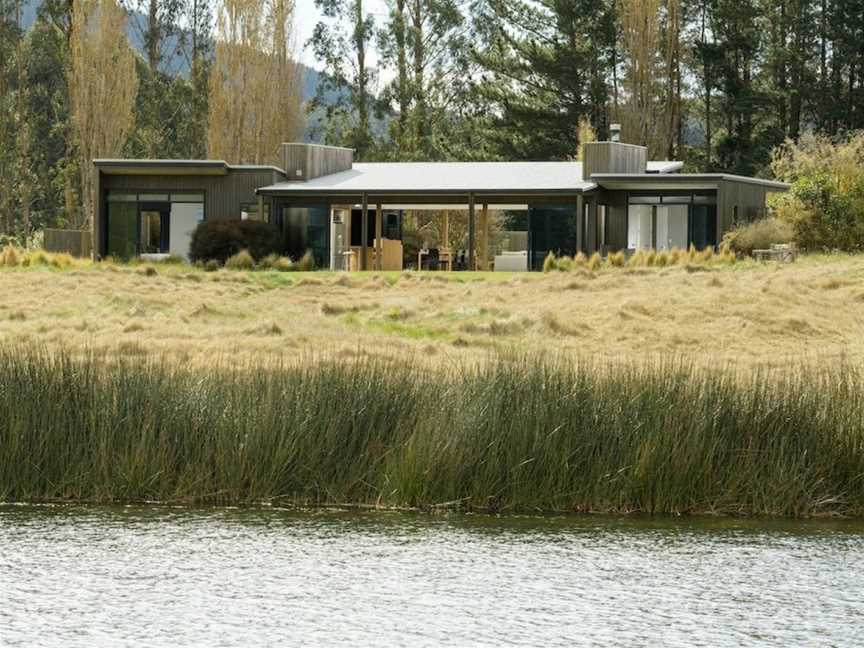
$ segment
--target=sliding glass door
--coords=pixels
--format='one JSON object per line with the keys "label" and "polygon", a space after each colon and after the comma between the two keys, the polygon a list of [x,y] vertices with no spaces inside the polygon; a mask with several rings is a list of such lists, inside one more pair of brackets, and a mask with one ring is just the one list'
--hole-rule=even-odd
{"label": "sliding glass door", "polygon": [[192,232],[204,219],[204,193],[184,193],[117,191],[111,190],[107,196],[106,254],[123,260],[142,254],[173,254],[187,259]]}
{"label": "sliding glass door", "polygon": [[691,245],[699,249],[716,246],[716,192],[694,193],[660,193],[651,195],[641,194],[631,194],[628,199],[627,224],[628,236],[627,248],[632,251],[653,249],[663,251],[675,248],[686,249]]}

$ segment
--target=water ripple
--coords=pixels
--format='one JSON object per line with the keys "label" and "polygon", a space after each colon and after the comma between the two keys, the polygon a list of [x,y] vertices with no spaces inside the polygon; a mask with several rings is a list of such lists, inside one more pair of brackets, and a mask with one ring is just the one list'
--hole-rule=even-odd
{"label": "water ripple", "polygon": [[0,506],[0,644],[4,646],[364,646],[614,646],[850,645],[858,641],[864,617],[864,526],[854,524],[594,518],[510,518],[263,511]]}

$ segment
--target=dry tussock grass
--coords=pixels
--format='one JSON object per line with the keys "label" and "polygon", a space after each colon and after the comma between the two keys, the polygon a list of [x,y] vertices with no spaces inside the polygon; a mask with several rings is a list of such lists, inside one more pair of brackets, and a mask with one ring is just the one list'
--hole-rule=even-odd
{"label": "dry tussock grass", "polygon": [[779,365],[844,358],[864,361],[864,257],[810,257],[788,266],[747,263],[715,267],[704,273],[690,273],[684,264],[660,267],[620,268],[531,275],[338,275],[324,273],[291,277],[277,273],[204,272],[160,267],[155,275],[145,275],[130,267],[31,267],[0,270],[0,343],[105,350],[121,355],[165,355],[195,364],[209,364],[216,358],[275,359],[307,352],[321,358],[351,358],[396,355],[434,364],[481,360],[490,352],[564,353],[634,360],[682,355],[694,362],[712,364]]}

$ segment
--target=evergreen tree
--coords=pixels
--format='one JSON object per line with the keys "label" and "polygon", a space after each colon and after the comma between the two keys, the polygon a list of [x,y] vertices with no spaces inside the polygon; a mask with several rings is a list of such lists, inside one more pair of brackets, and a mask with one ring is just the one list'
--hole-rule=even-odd
{"label": "evergreen tree", "polygon": [[478,35],[473,57],[482,68],[476,88],[477,99],[493,117],[489,134],[504,159],[565,159],[576,155],[579,145],[578,136],[580,119],[587,115],[599,136],[605,137],[608,132],[610,105],[609,81],[614,72],[615,40],[615,10],[612,2],[592,0],[484,0],[476,5],[474,23]]}
{"label": "evergreen tree", "polygon": [[374,20],[362,0],[315,0],[316,5],[326,19],[316,25],[310,44],[317,59],[324,67],[315,97],[309,107],[310,112],[319,109],[324,110],[326,121],[324,138],[327,143],[354,148],[356,157],[362,160],[373,154],[374,139],[371,127],[376,72],[368,64],[369,49],[374,43]]}

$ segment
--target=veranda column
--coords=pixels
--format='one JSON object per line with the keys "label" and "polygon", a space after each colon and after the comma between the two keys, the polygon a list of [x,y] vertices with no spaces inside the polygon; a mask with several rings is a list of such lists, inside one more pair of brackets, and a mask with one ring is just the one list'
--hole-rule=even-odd
{"label": "veranda column", "polygon": [[475,197],[472,192],[469,196],[469,201],[468,205],[469,209],[468,218],[469,231],[468,248],[468,257],[467,261],[469,270],[475,270]]}
{"label": "veranda column", "polygon": [[489,237],[488,204],[484,203],[481,212],[481,236],[480,259],[480,269],[484,271],[488,270],[488,249]]}
{"label": "veranda column", "polygon": [[383,252],[382,229],[382,221],[383,217],[382,210],[382,203],[376,203],[376,215],[375,230],[376,242],[375,246],[376,252],[376,270],[380,271],[383,270]]}
{"label": "veranda column", "polygon": [[362,195],[362,214],[361,223],[362,227],[361,236],[360,267],[362,271],[368,270],[368,242],[368,195],[364,192]]}
{"label": "veranda column", "polygon": [[584,231],[585,229],[584,199],[581,194],[577,196],[576,211],[576,252],[585,251]]}
{"label": "veranda column", "polygon": [[590,256],[597,250],[598,216],[598,196],[595,194],[589,198],[588,206],[587,225],[587,243],[585,253]]}

